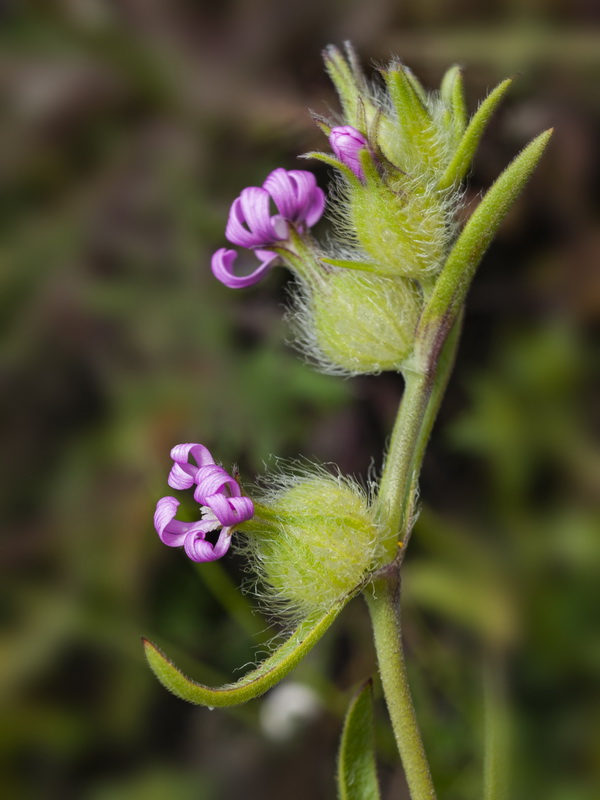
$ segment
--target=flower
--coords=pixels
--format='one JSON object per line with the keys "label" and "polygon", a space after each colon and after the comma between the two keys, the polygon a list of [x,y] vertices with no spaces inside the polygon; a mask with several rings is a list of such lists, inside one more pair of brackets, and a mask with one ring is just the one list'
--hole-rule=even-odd
{"label": "flower", "polygon": [[[222,557],[229,549],[233,527],[252,518],[254,514],[254,504],[250,498],[242,496],[238,482],[221,467],[216,464],[209,450],[201,444],[189,443],[175,446],[170,452],[174,463],[168,478],[168,485],[176,489],[188,489],[195,485],[194,498],[201,506],[202,518],[195,522],[185,522],[175,519],[180,502],[171,495],[158,500],[154,517],[154,525],[161,541],[171,547],[182,546],[190,559],[199,562],[211,561]],[[206,540],[206,534],[222,528],[215,545]]]}
{"label": "flower", "polygon": [[357,129],[349,125],[332,128],[329,137],[329,142],[334,153],[341,162],[351,169],[359,180],[364,180],[364,173],[360,161],[359,155],[360,151],[368,146],[367,140]]}
{"label": "flower", "polygon": [[[278,168],[269,174],[261,187],[249,187],[243,190],[231,207],[225,232],[227,239],[235,245],[254,250],[262,264],[247,276],[240,277],[233,273],[233,263],[237,255],[235,251],[221,248],[212,256],[211,267],[216,278],[230,288],[242,288],[256,283],[273,265],[278,256],[272,251],[263,249],[288,240],[289,224],[293,225],[298,233],[303,234],[319,220],[323,213],[325,205],[325,194],[316,184],[316,179],[312,173],[300,170],[287,171],[282,168]],[[271,214],[271,202],[275,205],[278,213]]]}

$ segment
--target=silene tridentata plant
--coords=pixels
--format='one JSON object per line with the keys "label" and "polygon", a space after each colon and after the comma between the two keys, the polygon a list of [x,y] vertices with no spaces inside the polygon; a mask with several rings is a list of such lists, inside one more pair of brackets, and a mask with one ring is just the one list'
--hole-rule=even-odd
{"label": "silene tridentata plant", "polygon": [[[222,247],[212,257],[212,272],[225,285],[238,290],[266,278],[273,267],[284,264],[295,277],[290,313],[298,347],[319,369],[342,375],[376,374],[388,370],[402,373],[406,384],[379,479],[366,490],[355,480],[317,465],[261,479],[259,488],[249,490],[217,463],[202,444],[179,444],[172,448],[168,484],[175,490],[191,490],[200,508],[198,522],[177,521],[178,500],[168,495],[157,503],[154,526],[167,546],[182,547],[188,557],[199,563],[224,557],[231,546],[243,555],[268,612],[286,622],[289,635],[261,664],[230,685],[214,689],[190,680],[153,644],[144,640],[148,662],[160,681],[181,699],[210,707],[235,705],[257,697],[278,683],[306,655],[353,597],[362,593],[370,612],[381,682],[412,800],[436,797],[407,682],[400,627],[400,571],[417,511],[418,477],[424,452],[455,358],[465,298],[476,269],[492,237],[534,169],[552,133],[539,134],[504,170],[463,226],[459,225],[464,180],[484,129],[511,83],[505,79],[486,97],[470,120],[467,115],[460,68],[453,66],[445,73],[439,91],[427,92],[409,69],[395,59],[381,73],[383,85],[368,82],[348,44],[343,52],[333,46],[325,50],[326,69],[339,95],[342,111],[336,120],[316,119],[327,141],[323,151],[306,154],[333,167],[336,177],[327,198],[310,171],[274,169],[259,187],[244,188],[232,204],[224,234],[231,244],[254,252],[259,264],[248,275],[235,272],[237,251]],[[338,796],[359,800],[379,797],[370,726],[370,695],[368,686],[352,701],[344,727],[338,763]],[[311,229],[327,209],[336,231],[326,245],[313,239]],[[492,784],[485,791],[496,798]]]}

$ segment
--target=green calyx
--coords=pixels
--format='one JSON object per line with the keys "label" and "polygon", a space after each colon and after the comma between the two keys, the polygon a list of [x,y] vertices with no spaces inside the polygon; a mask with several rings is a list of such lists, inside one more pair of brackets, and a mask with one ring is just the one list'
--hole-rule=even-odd
{"label": "green calyx", "polygon": [[448,216],[443,204],[437,196],[433,197],[419,190],[408,193],[400,189],[395,191],[390,185],[380,181],[377,185],[373,183],[349,187],[349,208],[354,234],[359,245],[379,267],[383,274],[409,277],[417,279],[427,277],[438,271],[445,253],[449,233]]}
{"label": "green calyx", "polygon": [[380,541],[382,530],[362,488],[350,479],[318,470],[295,477],[281,476],[255,505],[255,518],[241,526],[241,533],[235,541],[249,562],[250,570],[258,575],[258,594],[268,611],[289,619],[301,619],[324,613],[343,597],[355,593],[375,569],[382,565],[384,556]]}
{"label": "green calyx", "polygon": [[312,336],[306,347],[315,360],[327,371],[361,374],[377,373],[388,370],[399,371],[405,359],[412,350],[415,330],[419,314],[421,302],[419,291],[411,280],[402,277],[386,276],[370,273],[368,264],[353,263],[354,269],[333,268],[316,292],[311,291],[299,302],[300,320],[308,316],[310,321],[305,327]]}

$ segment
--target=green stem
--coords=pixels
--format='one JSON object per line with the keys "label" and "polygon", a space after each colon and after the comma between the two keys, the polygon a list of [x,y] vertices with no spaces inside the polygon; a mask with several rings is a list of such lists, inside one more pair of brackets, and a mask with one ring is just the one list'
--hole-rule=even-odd
{"label": "green stem", "polygon": [[453,326],[437,357],[433,357],[427,367],[419,371],[405,371],[405,387],[390,442],[376,502],[380,518],[387,524],[390,532],[390,553],[398,537],[402,542],[408,533],[415,499],[418,478],[427,442],[434,424],[454,363],[462,321],[462,315]]}
{"label": "green stem", "polygon": [[[404,543],[409,535],[417,493],[418,477],[426,446],[454,364],[462,320],[458,318],[445,340],[440,336],[438,350],[431,353],[425,369],[405,372],[406,384],[390,443],[376,503],[379,516],[388,529],[390,554],[395,553],[398,539]],[[364,592],[371,616],[380,673],[387,705],[410,791],[412,800],[432,800],[436,797],[410,693],[402,645],[400,622],[400,578],[397,562],[393,561]]]}
{"label": "green stem", "polygon": [[417,443],[420,438],[423,423],[432,388],[432,381],[428,374],[409,372],[406,376],[405,388],[390,441],[377,498],[377,505],[379,516],[388,526],[392,541],[399,535],[403,538],[405,523],[403,516],[405,508],[405,496],[413,481],[414,459]]}
{"label": "green stem", "polygon": [[388,710],[409,788],[411,800],[435,800],[436,796],[415,713],[409,687],[401,639],[399,603],[399,573],[395,568],[390,570],[388,575],[379,579],[364,593],[371,617],[380,673]]}

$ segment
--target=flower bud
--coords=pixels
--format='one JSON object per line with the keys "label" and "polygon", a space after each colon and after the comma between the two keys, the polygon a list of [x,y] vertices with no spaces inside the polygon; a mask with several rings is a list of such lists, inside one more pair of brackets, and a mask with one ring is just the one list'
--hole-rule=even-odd
{"label": "flower bud", "polygon": [[350,479],[320,471],[298,476],[278,476],[273,487],[255,505],[256,511],[254,519],[243,525],[242,529],[247,535],[236,540],[235,546],[242,549],[249,561],[249,571],[258,575],[258,592],[268,610],[288,618],[305,618],[314,613],[322,613],[340,598],[356,589],[386,559],[381,545],[382,533],[363,489]]}
{"label": "flower bud", "polygon": [[413,347],[414,333],[421,304],[420,296],[413,282],[401,277],[384,277],[373,273],[351,269],[335,269],[314,290],[310,288],[302,292],[296,303],[294,325],[303,348],[326,372],[358,374],[367,374],[390,370],[398,371]]}
{"label": "flower bud", "polygon": [[364,173],[360,161],[359,154],[362,149],[366,148],[368,144],[366,139],[358,130],[351,126],[342,126],[332,128],[329,138],[330,145],[334,153],[340,160],[344,164],[349,167],[359,180],[364,180]]}
{"label": "flower bud", "polygon": [[[324,153],[313,153],[309,155],[339,169],[340,177],[329,211],[338,225],[337,237],[345,246],[367,254],[379,274],[409,277],[428,285],[440,272],[457,234],[459,217],[457,211],[462,201],[460,183],[467,173],[483,130],[510,83],[505,80],[489,94],[470,121],[467,117],[461,72],[455,65],[445,75],[439,92],[427,92],[410,69],[395,60],[382,73],[386,91],[378,90],[366,80],[351,49],[343,53],[331,47],[325,51],[326,68],[339,94],[345,124],[330,129],[326,119],[318,123],[328,136],[336,158]],[[362,150],[367,147],[371,158],[366,158]]]}

